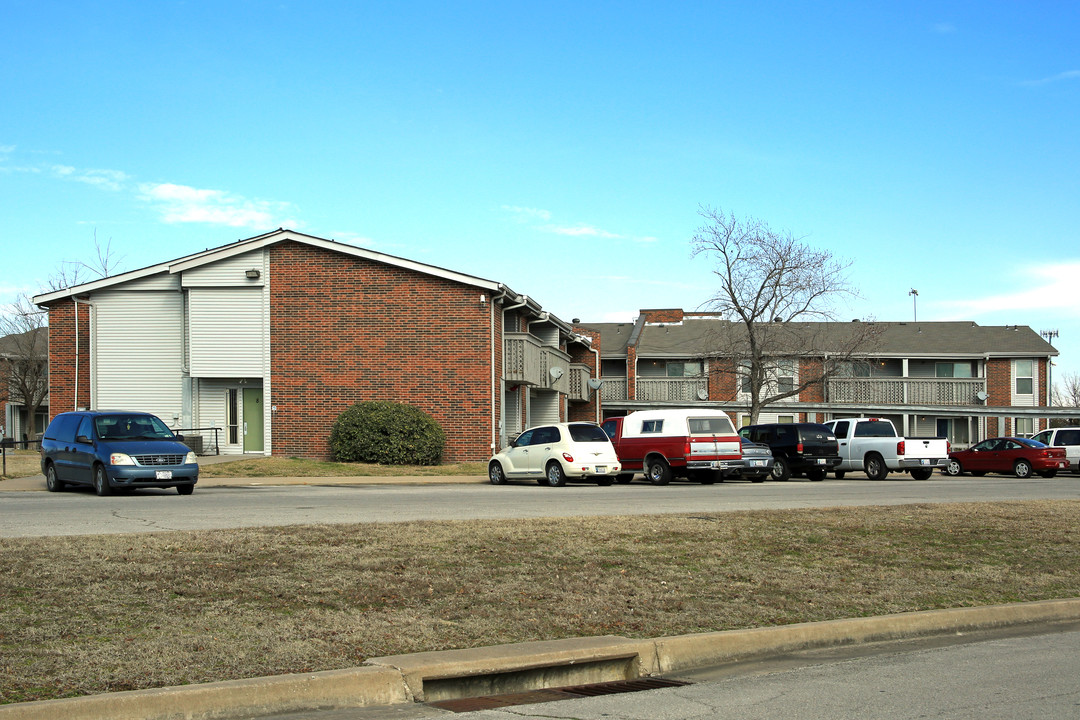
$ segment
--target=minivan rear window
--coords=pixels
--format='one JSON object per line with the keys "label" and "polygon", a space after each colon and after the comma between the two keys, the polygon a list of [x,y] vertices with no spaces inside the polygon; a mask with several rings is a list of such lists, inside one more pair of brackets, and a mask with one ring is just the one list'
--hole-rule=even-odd
{"label": "minivan rear window", "polygon": [[598,426],[586,424],[570,424],[569,429],[571,439],[575,442],[599,442],[608,443],[609,439],[606,433]]}
{"label": "minivan rear window", "polygon": [[60,442],[74,442],[75,434],[79,422],[83,416],[79,414],[62,414],[55,417],[48,427],[45,434],[45,438],[56,440]]}

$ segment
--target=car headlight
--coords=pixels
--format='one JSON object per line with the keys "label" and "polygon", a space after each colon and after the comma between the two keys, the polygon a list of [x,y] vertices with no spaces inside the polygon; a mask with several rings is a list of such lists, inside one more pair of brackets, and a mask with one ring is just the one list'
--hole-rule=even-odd
{"label": "car headlight", "polygon": [[115,466],[118,465],[135,465],[134,461],[128,454],[122,453],[110,453],[110,464]]}
{"label": "car headlight", "polygon": [[194,451],[189,451],[185,458],[185,464],[197,464],[197,457]]}

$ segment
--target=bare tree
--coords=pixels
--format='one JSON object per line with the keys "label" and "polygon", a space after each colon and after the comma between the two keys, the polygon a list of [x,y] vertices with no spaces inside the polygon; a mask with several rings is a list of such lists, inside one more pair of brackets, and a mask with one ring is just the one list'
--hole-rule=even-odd
{"label": "bare tree", "polygon": [[32,438],[35,431],[35,420],[48,395],[48,334],[46,326],[47,314],[32,304],[27,296],[23,295],[15,302],[9,305],[0,316],[0,397],[9,403],[22,405],[25,409],[28,425],[27,434]]}
{"label": "bare tree", "polygon": [[872,350],[881,330],[872,322],[837,323],[836,302],[858,296],[848,279],[849,262],[840,261],[827,251],[814,249],[788,231],[778,232],[755,218],[742,219],[705,206],[698,213],[706,220],[692,239],[693,255],[712,258],[721,287],[704,305],[731,322],[720,324],[706,341],[702,354],[717,372],[735,374],[739,391],[748,395],[751,422],[757,422],[761,410],[774,402],[793,396],[838,374]]}
{"label": "bare tree", "polygon": [[1054,406],[1069,407],[1080,407],[1080,373],[1065,371],[1057,378],[1053,384],[1052,395],[1052,402]]}
{"label": "bare tree", "polygon": [[54,291],[71,287],[88,281],[87,273],[96,277],[91,279],[107,277],[114,272],[120,259],[113,256],[110,237],[103,247],[99,241],[95,229],[94,236],[95,258],[89,262],[79,261],[62,261],[55,272],[48,281],[49,289]]}

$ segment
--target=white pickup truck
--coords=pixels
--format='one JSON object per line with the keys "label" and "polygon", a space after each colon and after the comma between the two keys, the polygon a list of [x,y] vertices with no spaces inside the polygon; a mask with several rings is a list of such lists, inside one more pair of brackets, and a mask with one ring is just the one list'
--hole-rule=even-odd
{"label": "white pickup truck", "polygon": [[863,470],[870,480],[884,480],[890,471],[910,473],[913,479],[925,480],[930,478],[935,468],[943,468],[947,465],[950,448],[947,438],[906,438],[898,436],[892,423],[888,419],[868,418],[849,418],[829,421],[823,424],[833,430],[838,443],[841,462],[835,469],[836,478],[842,478],[847,471]]}

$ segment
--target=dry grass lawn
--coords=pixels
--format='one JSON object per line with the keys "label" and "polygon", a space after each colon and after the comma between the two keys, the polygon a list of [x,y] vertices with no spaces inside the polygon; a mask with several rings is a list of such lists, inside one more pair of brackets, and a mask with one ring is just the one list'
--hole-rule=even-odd
{"label": "dry grass lawn", "polygon": [[542,639],[607,634],[647,637],[939,608],[1080,596],[1080,501],[1042,502],[904,506],[657,516],[347,525],[107,536],[0,539],[0,702],[11,702],[168,685],[355,666],[371,656]]}
{"label": "dry grass lawn", "polygon": [[[35,450],[9,450],[5,450],[5,458],[4,467],[0,469],[0,481],[9,478],[25,477],[40,474],[41,470],[40,463],[40,453]],[[3,490],[2,482],[0,482],[0,490]]]}
{"label": "dry grass lawn", "polygon": [[251,477],[287,477],[428,476],[486,475],[486,463],[481,462],[446,464],[431,466],[400,466],[363,463],[342,463],[295,458],[257,457],[213,464],[203,464],[200,468],[200,477],[246,478]]}

